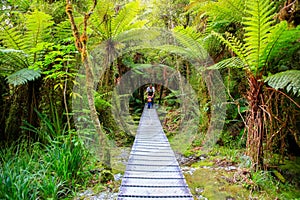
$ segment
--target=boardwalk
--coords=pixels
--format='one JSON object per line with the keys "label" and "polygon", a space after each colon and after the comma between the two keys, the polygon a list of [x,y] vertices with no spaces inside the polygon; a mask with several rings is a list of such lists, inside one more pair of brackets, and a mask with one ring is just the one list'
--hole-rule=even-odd
{"label": "boardwalk", "polygon": [[133,145],[124,176],[122,182],[118,196],[119,200],[155,199],[173,200],[176,199],[191,200],[193,199],[180,168],[168,141],[164,133],[155,109],[149,109],[145,108],[142,115],[135,140]]}

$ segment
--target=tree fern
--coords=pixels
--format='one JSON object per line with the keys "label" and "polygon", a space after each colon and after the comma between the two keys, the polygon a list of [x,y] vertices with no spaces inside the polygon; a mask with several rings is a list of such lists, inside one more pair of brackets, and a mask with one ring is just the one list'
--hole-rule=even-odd
{"label": "tree fern", "polygon": [[208,68],[211,69],[215,69],[232,68],[244,68],[244,62],[238,57],[233,57],[226,59],[219,62]]}
{"label": "tree fern", "polygon": [[35,70],[26,68],[24,68],[10,75],[6,78],[9,84],[16,86],[27,83],[29,81],[35,80],[41,76],[41,74],[39,70]]}
{"label": "tree fern", "polygon": [[296,95],[300,96],[300,70],[289,70],[287,71],[281,72],[273,75],[267,78],[266,81],[270,86],[276,89],[282,89],[287,88],[285,89],[289,92],[291,91]]}
{"label": "tree fern", "polygon": [[71,24],[70,23],[70,22],[66,20],[67,21],[64,21],[58,24],[54,27],[55,38],[53,39],[56,41],[71,41],[69,40],[73,41],[73,37],[72,32],[70,29]]}
{"label": "tree fern", "polygon": [[299,26],[295,28],[290,28],[288,27],[288,23],[286,21],[282,21],[274,26],[270,32],[268,39],[267,47],[266,48],[264,53],[263,54],[263,60],[267,63],[271,60],[277,58],[282,58],[286,56],[287,55],[292,55],[296,50],[297,52],[300,48],[300,43],[296,41],[300,39],[300,26]]}
{"label": "tree fern", "polygon": [[50,34],[50,30],[49,27],[53,25],[52,17],[49,15],[43,12],[37,11],[35,11],[31,13],[26,15],[26,21],[25,19],[26,28],[25,39],[29,47],[33,48],[44,41]]}
{"label": "tree fern", "polygon": [[220,33],[212,32],[213,36],[214,35],[221,41],[229,48],[243,61],[244,65],[245,66],[249,66],[248,62],[247,61],[247,55],[246,50],[244,44],[231,34],[230,33],[226,33],[227,38],[224,38]]}
{"label": "tree fern", "polygon": [[28,56],[25,52],[21,50],[9,49],[0,49],[1,67],[3,71],[4,69],[8,72],[10,71],[14,71],[17,69],[21,69],[29,66],[29,64],[26,60],[27,56]]}
{"label": "tree fern", "polygon": [[263,57],[268,43],[268,39],[270,32],[272,29],[271,24],[275,22],[273,18],[274,14],[274,9],[273,2],[266,1],[260,0],[247,0],[247,7],[246,12],[248,16],[244,18],[245,32],[245,46],[247,53],[247,62],[250,66],[253,72],[257,72],[264,65],[264,61]]}
{"label": "tree fern", "polygon": [[207,59],[209,56],[206,50],[205,51],[201,44],[201,40],[199,40],[199,34],[197,33],[192,29],[187,28],[189,29],[187,29],[176,29],[173,31],[174,39],[175,37],[176,41],[174,41],[178,47],[179,48],[181,47],[181,50],[179,49],[180,51],[185,52],[184,54],[188,57],[192,58],[193,59],[200,59],[202,63],[203,59]]}
{"label": "tree fern", "polygon": [[188,8],[190,12],[194,12],[198,13],[198,17],[200,13],[206,13],[212,20],[212,17],[214,22],[222,20],[224,22],[238,22],[242,21],[242,17],[244,16],[245,8],[245,0],[221,0],[215,1],[193,0],[187,8]]}
{"label": "tree fern", "polygon": [[91,21],[94,32],[97,36],[100,36],[102,41],[105,40],[112,39],[116,37],[121,33],[133,29],[138,28],[142,28],[146,22],[145,20],[139,20],[137,17],[141,10],[141,5],[140,7],[139,1],[134,1],[127,4],[116,13],[115,13],[113,4],[107,4],[95,11],[100,14],[96,17],[98,18],[93,17]]}
{"label": "tree fern", "polygon": [[6,48],[18,50],[23,50],[27,48],[26,44],[24,42],[24,37],[21,31],[20,32],[21,27],[17,26],[13,27],[8,26],[6,19],[8,18],[4,15],[2,15],[0,19],[0,30],[1,28],[0,35],[0,40],[4,47]]}
{"label": "tree fern", "polygon": [[14,27],[7,26],[3,16],[1,19],[0,27],[3,31],[0,32],[0,39],[4,47],[5,48],[0,50],[1,68],[6,70],[7,82],[15,86],[26,83],[35,79],[40,76],[40,71],[38,70],[29,69],[30,66],[34,66],[36,61],[43,59],[45,52],[46,47],[49,46],[49,43],[44,42],[50,35],[50,31],[49,27],[53,24],[51,16],[42,12],[34,11],[34,12],[26,14],[25,13],[24,22]]}
{"label": "tree fern", "polygon": [[138,1],[134,1],[125,5],[125,7],[119,11],[118,15],[112,19],[111,27],[114,32],[113,31],[113,35],[117,35],[122,32],[134,28],[139,28],[143,26],[146,22],[146,21],[142,20],[144,21],[139,20],[137,25],[135,22],[134,24],[135,20],[137,23],[137,16],[141,10],[141,7],[139,2]]}

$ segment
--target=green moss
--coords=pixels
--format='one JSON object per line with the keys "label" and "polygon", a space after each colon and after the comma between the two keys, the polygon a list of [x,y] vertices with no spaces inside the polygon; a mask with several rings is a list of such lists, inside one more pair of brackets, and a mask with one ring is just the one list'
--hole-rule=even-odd
{"label": "green moss", "polygon": [[196,168],[202,167],[205,166],[213,166],[214,164],[214,162],[208,161],[198,161],[200,162],[193,163],[191,166],[191,167]]}
{"label": "green moss", "polygon": [[240,185],[237,185],[228,183],[224,177],[229,176],[233,176],[233,172],[228,172],[209,169],[204,169],[202,168],[197,170],[191,175],[187,174],[186,176],[186,180],[192,193],[196,195],[196,188],[203,188],[204,190],[202,194],[200,194],[209,199],[225,199],[229,197],[232,197],[236,199],[248,199],[250,192],[248,191]]}

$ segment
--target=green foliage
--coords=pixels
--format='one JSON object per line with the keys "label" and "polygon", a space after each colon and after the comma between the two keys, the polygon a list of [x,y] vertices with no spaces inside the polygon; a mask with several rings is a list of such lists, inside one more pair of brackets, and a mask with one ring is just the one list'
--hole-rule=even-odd
{"label": "green foliage", "polygon": [[219,62],[208,68],[211,69],[215,69],[232,68],[243,68],[244,66],[244,64],[239,57],[233,57],[226,59]]}
{"label": "green foliage", "polygon": [[102,6],[98,6],[95,11],[97,13],[91,17],[91,26],[94,31],[94,34],[103,41],[116,38],[119,34],[132,29],[139,28],[143,27],[146,22],[145,20],[141,20],[136,17],[142,11],[142,7],[138,1],[132,1],[121,8],[117,8],[121,10],[116,11],[114,6],[111,2],[103,3]]}
{"label": "green foliage", "polygon": [[72,34],[72,32],[70,28],[71,25],[69,21],[67,20],[68,21],[63,21],[58,24],[54,27],[55,36],[54,40],[60,42],[58,41],[62,40],[62,42],[68,42],[72,41],[72,44],[74,44],[74,38]]}
{"label": "green foliage", "polygon": [[17,86],[22,84],[26,84],[28,81],[32,81],[40,77],[41,75],[40,70],[36,70],[25,68],[24,68],[12,74],[6,78],[9,84],[14,85],[12,86]]}
{"label": "green foliage", "polygon": [[253,71],[259,71],[264,65],[266,60],[263,59],[263,56],[267,47],[269,41],[270,33],[274,27],[270,26],[274,23],[274,17],[273,19],[275,9],[272,2],[259,0],[260,1],[253,0],[247,1],[247,7],[246,12],[248,16],[244,18],[243,24],[245,25],[245,49],[247,53],[247,63]]}
{"label": "green foliage", "polygon": [[52,16],[49,15],[43,12],[41,12],[36,10],[33,12],[25,15],[25,21],[26,31],[23,37],[24,37],[25,41],[24,41],[27,45],[29,47],[33,48],[45,41],[50,35],[50,31],[49,27],[53,25]]}
{"label": "green foliage", "polygon": [[39,127],[35,127],[25,121],[23,126],[21,126],[22,129],[30,131],[36,134],[36,139],[40,142],[44,144],[49,144],[54,138],[65,135],[66,133],[65,128],[62,121],[60,116],[59,116],[57,111],[54,107],[52,103],[50,106],[52,110],[52,120],[50,120],[48,116],[45,114],[41,113],[35,109],[35,111],[41,121],[41,126]]}
{"label": "green foliage", "polygon": [[266,82],[272,87],[276,89],[282,89],[287,88],[285,89],[289,92],[291,91],[296,95],[300,96],[300,70],[289,70],[287,71],[282,72],[269,76],[266,80]]}
{"label": "green foliage", "polygon": [[13,199],[17,200],[30,199],[59,199],[67,195],[71,191],[75,189],[74,186],[79,183],[81,184],[85,182],[86,174],[83,169],[88,159],[89,152],[83,147],[80,139],[74,133],[70,133],[64,137],[58,137],[51,141],[49,146],[46,148],[39,143],[31,144],[23,140],[18,141],[9,148],[1,149],[0,160],[1,160],[0,177],[1,182],[0,187],[0,199]]}
{"label": "green foliage", "polygon": [[98,93],[96,93],[95,96],[94,100],[95,102],[95,106],[98,112],[100,111],[104,111],[108,109],[109,108],[111,108],[111,104],[107,101],[104,98],[103,100],[103,95],[101,95]]}
{"label": "green foliage", "polygon": [[14,68],[21,68],[24,66],[28,66],[28,64],[24,58],[25,57],[27,56],[24,51],[20,50],[10,49],[0,49],[0,55],[1,59],[0,64],[0,73],[1,75],[6,76],[14,72],[15,71]]}
{"label": "green foliage", "polygon": [[[215,36],[233,51],[242,62],[234,59],[234,62],[238,61],[239,62],[238,66],[242,67],[242,66],[246,67],[254,74],[259,74],[267,65],[269,60],[275,56],[286,46],[292,46],[294,42],[296,42],[298,38],[299,32],[298,28],[294,29],[288,29],[286,22],[281,22],[275,26],[273,3],[268,1],[261,1],[249,0],[247,3],[246,16],[244,19],[243,24],[245,28],[245,36],[244,41],[239,41],[236,37],[229,33],[226,33],[226,38],[219,33],[212,32]],[[224,68],[228,63],[228,67],[234,67],[237,65],[232,63],[231,59],[213,67],[215,68]]]}
{"label": "green foliage", "polygon": [[40,77],[40,70],[33,70],[29,67],[33,65],[42,57],[44,56],[46,43],[43,41],[50,38],[50,31],[49,27],[53,25],[52,18],[50,15],[37,11],[33,11],[35,12],[25,14],[24,22],[12,27],[7,25],[7,17],[3,15],[0,20],[0,27],[3,31],[0,32],[0,39],[2,42],[2,44],[5,49],[1,49],[0,57],[2,61],[0,64],[2,68],[7,69],[6,75],[8,75],[7,79],[9,83],[15,86],[29,82],[27,81],[32,81]]}
{"label": "green foliage", "polygon": [[190,11],[198,13],[205,13],[208,15],[212,18],[214,18],[214,21],[222,20],[239,22],[241,21],[245,11],[245,0],[221,0],[217,1],[197,0],[192,0],[188,8]]}
{"label": "green foliage", "polygon": [[[288,24],[285,20],[281,22],[272,27],[272,29],[268,38],[267,46],[264,53],[262,59],[266,61],[264,62],[267,64],[271,64],[275,61],[273,60],[278,60],[282,63],[290,61],[293,56],[294,56],[295,52],[298,52],[300,48],[299,38],[300,32],[300,26],[299,26],[295,28],[290,28],[289,29]],[[297,64],[296,63],[291,63],[292,67],[294,70],[297,66]]]}
{"label": "green foliage", "polygon": [[59,177],[62,182],[70,185],[75,182],[80,174],[79,172],[82,171],[86,163],[88,154],[87,153],[83,146],[83,143],[80,138],[72,133],[71,133],[66,137],[57,138],[52,144],[46,148],[48,152],[51,152],[51,154],[47,154],[44,158],[47,163],[51,163],[48,169],[53,172],[55,177]]}

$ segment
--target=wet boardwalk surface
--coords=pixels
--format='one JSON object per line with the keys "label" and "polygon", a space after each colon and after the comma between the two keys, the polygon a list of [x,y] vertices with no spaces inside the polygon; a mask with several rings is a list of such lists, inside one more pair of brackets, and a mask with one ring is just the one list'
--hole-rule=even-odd
{"label": "wet boardwalk surface", "polygon": [[119,200],[155,199],[174,200],[180,199],[187,200],[191,200],[193,199],[177,161],[163,130],[155,109],[147,109],[145,106],[140,122],[128,162],[125,174],[124,175],[118,196]]}

